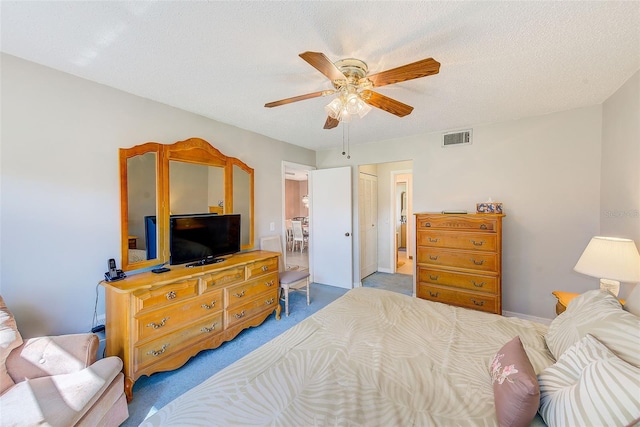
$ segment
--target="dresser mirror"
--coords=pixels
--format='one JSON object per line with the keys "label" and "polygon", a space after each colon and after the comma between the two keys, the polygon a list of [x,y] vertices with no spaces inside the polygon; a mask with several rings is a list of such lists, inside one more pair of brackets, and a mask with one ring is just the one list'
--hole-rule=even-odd
{"label": "dresser mirror", "polygon": [[254,245],[253,184],[254,170],[238,159],[226,156],[202,139],[192,138],[169,145],[154,143],[147,143],[127,149],[120,149],[121,203],[121,233],[122,269],[127,271],[155,266],[169,261],[169,216],[178,214],[211,213],[224,214],[241,213],[241,250],[251,249]]}

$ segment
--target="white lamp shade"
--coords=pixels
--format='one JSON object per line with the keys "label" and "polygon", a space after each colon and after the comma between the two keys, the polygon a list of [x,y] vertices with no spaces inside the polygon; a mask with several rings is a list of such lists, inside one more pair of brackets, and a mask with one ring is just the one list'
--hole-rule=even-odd
{"label": "white lamp shade", "polygon": [[575,271],[583,274],[602,279],[609,279],[624,282],[640,282],[640,255],[633,240],[609,237],[596,236],[592,238],[574,268]]}

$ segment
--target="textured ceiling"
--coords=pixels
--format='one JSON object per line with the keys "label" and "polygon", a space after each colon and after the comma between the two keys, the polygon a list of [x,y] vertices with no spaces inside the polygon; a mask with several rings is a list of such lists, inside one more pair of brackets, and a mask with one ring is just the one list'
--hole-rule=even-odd
{"label": "textured ceiling", "polygon": [[509,2],[354,2],[159,2],[89,1],[15,2],[1,1],[1,51],[31,61],[283,141],[317,150],[342,146],[342,128],[322,130],[326,116],[323,108],[331,98],[317,98],[269,109],[263,107],[266,102],[331,88],[329,80],[297,56],[304,51],[322,52],[333,61],[352,56],[366,61],[371,74],[429,57],[441,62],[440,74],[379,88],[378,92],[415,107],[413,113],[401,119],[376,108],[364,119],[354,119],[349,128],[351,145],[526,117],[601,103],[640,68],[640,2],[599,1]]}

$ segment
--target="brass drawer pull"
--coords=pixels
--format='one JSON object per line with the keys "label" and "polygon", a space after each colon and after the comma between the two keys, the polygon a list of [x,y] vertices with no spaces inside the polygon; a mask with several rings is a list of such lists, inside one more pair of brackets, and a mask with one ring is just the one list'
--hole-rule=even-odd
{"label": "brass drawer pull", "polygon": [[160,350],[152,350],[148,352],[147,351],[147,355],[158,356],[164,353],[169,344],[164,344]]}
{"label": "brass drawer pull", "polygon": [[176,293],[173,291],[171,291],[166,294],[165,295],[165,296],[167,300],[171,300],[176,298]]}
{"label": "brass drawer pull", "polygon": [[424,222],[424,227],[431,227],[431,226],[430,222],[426,222],[425,224]]}
{"label": "brass drawer pull", "polygon": [[430,259],[435,261],[436,260],[440,257],[439,256],[435,256],[429,255],[429,257]]}
{"label": "brass drawer pull", "polygon": [[434,298],[439,296],[439,292],[435,292],[435,293],[429,290],[429,294],[431,297],[435,297]]}
{"label": "brass drawer pull", "polygon": [[265,265],[266,266],[262,266],[262,268],[261,268],[263,272],[265,272],[269,270],[269,267]]}
{"label": "brass drawer pull", "polygon": [[202,308],[209,310],[213,308],[214,308],[215,304],[216,304],[216,300],[213,300],[210,305],[206,304],[206,303],[201,305]]}
{"label": "brass drawer pull", "polygon": [[486,230],[488,228],[486,224],[481,224],[480,227],[480,229]]}
{"label": "brass drawer pull", "polygon": [[481,282],[477,283],[475,280],[471,280],[472,284],[476,287],[483,287],[486,282]]}
{"label": "brass drawer pull", "polygon": [[273,297],[268,300],[265,300],[265,304],[270,305],[274,303],[275,301],[275,300]]}
{"label": "brass drawer pull", "polygon": [[474,246],[478,246],[478,247],[482,246],[485,242],[486,241],[482,241],[478,242],[472,239],[470,241]]}
{"label": "brass drawer pull", "polygon": [[234,295],[235,297],[240,298],[244,296],[246,291],[246,288],[245,290],[241,290],[243,291],[239,293],[236,292]]}
{"label": "brass drawer pull", "polygon": [[272,280],[268,282],[265,282],[265,286],[270,287],[274,285],[274,281]]}
{"label": "brass drawer pull", "polygon": [[438,238],[434,238],[436,239],[429,237],[428,238],[429,242],[433,243],[437,243],[440,239]]}
{"label": "brass drawer pull", "polygon": [[166,317],[162,319],[160,323],[158,323],[152,322],[146,325],[146,327],[152,327],[155,329],[165,326],[166,321],[170,319],[169,317]]}
{"label": "brass drawer pull", "polygon": [[474,305],[479,306],[483,306],[485,302],[486,301],[478,301],[472,298],[471,301],[472,301]]}
{"label": "brass drawer pull", "polygon": [[429,275],[429,278],[434,281],[437,281],[439,277],[439,275]]}
{"label": "brass drawer pull", "polygon": [[471,259],[471,260],[474,264],[479,266],[484,264],[485,260],[481,260],[477,261],[475,259]]}
{"label": "brass drawer pull", "polygon": [[209,333],[214,331],[216,327],[217,323],[218,322],[214,322],[211,326],[212,327],[204,327],[200,330],[203,332]]}
{"label": "brass drawer pull", "polygon": [[245,311],[243,310],[242,312],[234,314],[234,316],[236,319],[240,319],[245,316]]}

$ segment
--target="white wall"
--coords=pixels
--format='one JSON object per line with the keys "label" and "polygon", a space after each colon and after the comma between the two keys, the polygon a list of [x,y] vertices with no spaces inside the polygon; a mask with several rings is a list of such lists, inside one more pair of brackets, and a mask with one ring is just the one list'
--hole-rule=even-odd
{"label": "white wall", "polygon": [[288,144],[63,73],[7,55],[1,54],[2,113],[1,148],[0,265],[0,292],[15,315],[22,334],[27,336],[88,331],[92,324],[96,289],[99,289],[98,315],[104,313],[104,294],[97,284],[103,278],[108,257],[120,260],[120,214],[118,148],[134,146],[149,141],[169,143],[193,137],[204,138],[226,155],[239,158],[255,169],[256,242],[261,235],[270,234],[269,222],[277,224],[276,233],[281,232],[281,165],[283,160],[304,164],[315,164],[315,152]]}
{"label": "white wall", "polygon": [[[640,248],[640,71],[638,71],[617,91],[603,103],[601,204],[600,231],[601,235],[631,238]],[[631,290],[628,285],[622,284],[620,296],[624,297]]]}
{"label": "white wall", "polygon": [[501,123],[474,126],[473,145],[441,148],[441,133],[435,133],[352,147],[350,160],[345,159],[338,150],[317,152],[317,167],[322,168],[405,160],[413,160],[413,213],[460,208],[474,213],[475,203],[490,198],[503,202],[505,211],[503,249],[503,310],[547,318],[554,317],[555,298],[550,293],[557,289],[579,293],[595,286],[589,278],[576,273],[572,269],[590,237],[598,233],[600,200],[599,196],[602,119],[601,105]]}

